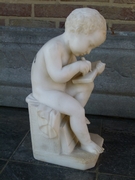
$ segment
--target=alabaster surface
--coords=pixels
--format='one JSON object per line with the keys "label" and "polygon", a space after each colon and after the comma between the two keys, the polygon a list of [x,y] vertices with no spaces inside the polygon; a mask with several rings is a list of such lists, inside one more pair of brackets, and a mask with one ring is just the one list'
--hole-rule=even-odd
{"label": "alabaster surface", "polygon": [[[89,122],[85,116],[84,106],[85,106],[91,94],[94,87],[94,79],[103,72],[105,68],[105,64],[98,60],[93,63],[85,59],[85,55],[90,53],[91,50],[102,44],[106,38],[106,23],[104,18],[96,10],[88,8],[81,8],[75,10],[67,17],[65,25],[65,32],[61,35],[54,38],[47,42],[37,53],[33,61],[31,72],[32,92],[26,99],[28,103],[30,120],[33,154],[36,159],[70,167],[84,170],[92,167],[96,164],[99,154],[103,152],[103,140],[100,136],[93,134],[89,134],[87,126]],[[77,60],[78,55],[81,60]]]}

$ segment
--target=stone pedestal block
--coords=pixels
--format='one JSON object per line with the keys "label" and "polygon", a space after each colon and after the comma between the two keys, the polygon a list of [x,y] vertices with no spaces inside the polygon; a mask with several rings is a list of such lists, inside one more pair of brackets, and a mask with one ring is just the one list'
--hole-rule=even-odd
{"label": "stone pedestal block", "polygon": [[[80,145],[76,137],[72,131],[70,127],[69,118],[68,116],[63,115],[47,106],[40,103],[34,98],[32,94],[30,94],[26,99],[28,105],[30,122],[30,126],[32,143],[33,155],[35,159],[47,162],[64,166],[82,170],[88,169],[94,167],[97,161],[99,155],[95,155],[87,152],[81,149]],[[98,145],[102,146],[103,142],[103,138],[96,134],[90,134],[92,140],[98,144]]]}

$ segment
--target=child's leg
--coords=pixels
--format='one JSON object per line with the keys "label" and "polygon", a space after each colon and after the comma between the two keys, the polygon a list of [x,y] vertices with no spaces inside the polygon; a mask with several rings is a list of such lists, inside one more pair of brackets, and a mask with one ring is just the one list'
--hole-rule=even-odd
{"label": "child's leg", "polygon": [[[74,84],[71,82],[68,83],[67,93],[68,93],[74,97],[75,97],[75,99],[79,102],[82,107],[84,107],[88,100],[91,94],[94,87],[94,83],[92,82],[93,83],[83,84]],[[82,149],[86,150],[87,151],[95,154],[97,153],[101,153],[105,150],[101,147],[100,147],[95,143],[91,140],[91,141],[87,143],[88,142],[82,142],[81,145]],[[76,126],[76,125],[72,119],[71,117],[70,121],[71,127]],[[79,135],[82,136],[82,134],[78,132]],[[87,130],[88,132],[88,129]]]}
{"label": "child's leg", "polygon": [[95,146],[91,146],[92,142],[88,131],[87,126],[85,122],[85,114],[84,109],[78,101],[69,95],[63,92],[56,91],[52,90],[54,91],[40,91],[40,96],[35,94],[34,93],[34,97],[42,103],[45,104],[62,113],[70,116],[70,121],[71,127],[73,131],[77,137],[81,144],[84,150],[97,154],[98,153],[102,153],[103,149],[96,145]]}
{"label": "child's leg", "polygon": [[70,81],[67,86],[66,92],[77,100],[81,105],[83,107],[85,106],[92,92],[94,87],[94,83],[93,82],[85,84],[73,84],[72,81]]}
{"label": "child's leg", "polygon": [[84,107],[89,99],[92,92],[94,88],[94,83],[93,82],[89,84],[87,84],[86,89],[85,91],[81,92],[79,92],[74,96],[76,100],[80,102],[83,107]]}

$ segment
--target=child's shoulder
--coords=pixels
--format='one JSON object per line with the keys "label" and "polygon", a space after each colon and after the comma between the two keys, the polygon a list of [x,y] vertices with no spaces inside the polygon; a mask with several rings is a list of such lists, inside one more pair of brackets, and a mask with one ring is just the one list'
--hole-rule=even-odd
{"label": "child's shoulder", "polygon": [[64,44],[60,37],[61,36],[56,36],[58,37],[55,37],[50,40],[46,43],[45,44],[43,47],[45,50],[54,50],[52,51],[56,50],[60,50],[59,51],[63,50],[64,46]]}

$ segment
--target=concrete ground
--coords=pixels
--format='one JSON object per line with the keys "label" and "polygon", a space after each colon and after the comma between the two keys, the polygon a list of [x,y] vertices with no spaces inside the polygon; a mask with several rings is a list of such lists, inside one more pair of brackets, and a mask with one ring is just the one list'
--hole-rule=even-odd
{"label": "concrete ground", "polygon": [[131,180],[135,179],[135,120],[126,118],[116,118],[100,116],[96,116],[86,115],[91,122],[91,123],[88,127],[90,132],[96,133],[101,135],[105,140],[104,145],[105,151],[100,157],[97,163],[96,167],[84,171],[72,169],[34,160],[32,153],[29,122],[28,112],[27,109],[1,107],[0,110],[0,169],[1,173],[0,176],[0,180]]}

